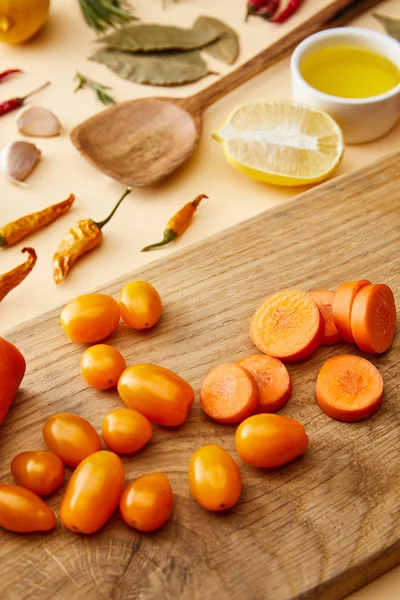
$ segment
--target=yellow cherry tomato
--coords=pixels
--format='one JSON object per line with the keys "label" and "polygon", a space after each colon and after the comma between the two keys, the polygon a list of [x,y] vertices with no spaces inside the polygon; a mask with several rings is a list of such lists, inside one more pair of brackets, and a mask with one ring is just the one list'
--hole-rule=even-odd
{"label": "yellow cherry tomato", "polygon": [[126,367],[126,363],[121,353],[111,346],[104,344],[99,344],[89,348],[83,353],[80,364],[82,376],[89,385],[100,390],[105,390],[116,386],[119,378]]}
{"label": "yellow cherry tomato", "polygon": [[132,482],[125,488],[120,501],[120,510],[122,518],[127,524],[133,528],[143,532],[148,532],[156,530],[166,523],[171,514],[173,506],[173,495],[168,476],[163,473],[152,473],[140,477]]}
{"label": "yellow cherry tomato", "polygon": [[108,337],[115,329],[120,319],[120,309],[116,300],[109,295],[97,293],[93,293],[80,296],[68,303],[62,311],[60,319],[61,324],[70,340],[79,343],[94,343],[102,340]]}
{"label": "yellow cherry tomato", "polygon": [[293,460],[302,454],[308,448],[308,437],[302,424],[294,419],[274,414],[257,414],[248,418],[241,423],[237,429],[235,437],[236,450],[241,459],[252,466],[266,468],[272,468],[281,466]]}
{"label": "yellow cherry tomato", "polygon": [[18,485],[10,484],[0,484],[0,527],[14,532],[25,533],[39,531],[47,531],[55,527],[56,519],[54,512],[44,503],[42,499],[31,491]]}
{"label": "yellow cherry tomato", "polygon": [[77,415],[70,413],[58,413],[49,418],[46,422],[43,428],[43,437],[45,442],[49,449],[55,453],[64,463],[70,466],[76,466],[85,458],[89,455],[98,451],[101,449],[101,441],[99,436],[93,426],[85,419]]}
{"label": "yellow cherry tomato", "polygon": [[145,329],[153,327],[159,321],[162,310],[162,304],[161,299],[157,291],[150,283],[143,281],[132,281],[124,286],[120,294],[119,303],[121,312],[121,316],[124,322],[133,329]]}
{"label": "yellow cherry tomato", "polygon": [[39,496],[53,493],[64,481],[64,466],[60,458],[52,452],[46,451],[27,451],[19,454],[14,457],[11,463],[11,472],[17,483],[22,486],[30,490]]}
{"label": "yellow cherry tomato", "polygon": [[111,450],[119,454],[128,454],[136,452],[145,446],[150,440],[152,436],[152,427],[147,418],[140,413],[130,408],[121,408],[113,411],[104,418],[102,425],[102,435],[105,443]]}
{"label": "yellow cherry tomato", "polygon": [[120,458],[114,453],[107,451],[99,451],[89,456],[83,460],[74,472],[69,482],[61,504],[60,513],[60,518],[65,527],[76,533],[90,534],[97,531],[104,525],[114,512],[118,505],[124,488],[125,480],[124,466]]}
{"label": "yellow cherry tomato", "polygon": [[118,391],[121,398],[127,406],[138,411],[151,421],[158,424],[168,426],[177,426],[182,424],[186,419],[194,398],[194,392],[190,384],[174,373],[163,367],[151,364],[138,364],[127,368],[122,374],[118,383]]}
{"label": "yellow cherry tomato", "polygon": [[211,444],[202,447],[195,451],[190,461],[188,477],[191,493],[201,506],[211,511],[220,511],[228,509],[234,506],[237,502],[239,498],[241,490],[241,476],[239,468],[234,460],[229,453],[217,445]]}

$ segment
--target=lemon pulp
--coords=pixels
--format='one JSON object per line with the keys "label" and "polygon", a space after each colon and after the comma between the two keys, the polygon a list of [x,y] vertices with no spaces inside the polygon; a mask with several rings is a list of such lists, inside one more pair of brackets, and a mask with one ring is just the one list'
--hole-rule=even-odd
{"label": "lemon pulp", "polygon": [[385,93],[400,83],[400,73],[398,69],[388,58],[361,47],[343,45],[321,48],[303,59],[300,65],[300,72],[307,83],[317,90],[333,96],[348,98],[364,98],[371,97]]}
{"label": "lemon pulp", "polygon": [[324,112],[295,102],[283,101],[251,102],[240,106],[232,112],[222,127],[213,134],[214,138],[222,143],[225,157],[231,165],[249,177],[273,184],[285,186],[303,185],[323,180],[328,177],[340,162],[344,149],[341,130],[335,121]]}

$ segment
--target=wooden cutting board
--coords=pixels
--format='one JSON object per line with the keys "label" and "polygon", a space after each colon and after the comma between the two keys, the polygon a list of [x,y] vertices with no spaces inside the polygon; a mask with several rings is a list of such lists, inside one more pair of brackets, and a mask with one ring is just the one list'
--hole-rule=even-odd
{"label": "wooden cutting board", "polygon": [[[156,470],[168,472],[176,496],[172,520],[161,531],[143,536],[124,525],[117,515],[96,535],[85,537],[66,532],[59,522],[52,534],[20,535],[0,531],[1,592],[3,600],[37,599],[248,600],[339,599],[400,562],[399,495],[400,457],[399,336],[387,354],[369,359],[381,370],[385,383],[385,397],[381,410],[365,423],[347,424],[332,420],[321,412],[314,399],[315,378],[322,363],[333,354],[358,351],[347,345],[319,349],[309,361],[289,367],[293,380],[293,397],[281,412],[303,422],[311,440],[308,453],[284,468],[267,471],[253,469],[239,461],[243,477],[243,491],[239,504],[227,514],[212,514],[202,509],[190,496],[187,481],[188,462],[195,448],[212,441],[234,454],[234,428],[217,424],[207,419],[196,401],[187,423],[177,430],[155,427],[153,442],[136,456],[124,460],[128,479]],[[250,316],[264,297],[283,286],[302,289],[333,288],[345,280],[365,278],[390,284],[400,304],[400,210],[398,202],[400,179],[400,154],[396,154],[371,167],[333,180],[306,193],[279,209],[272,210],[104,287],[104,291],[116,296],[124,283],[137,277],[149,280],[158,288],[164,301],[163,319],[153,331],[138,334],[121,324],[109,342],[121,350],[129,363],[154,361],[188,378],[198,392],[200,382],[212,365],[236,360],[255,351],[248,332]],[[23,387],[0,433],[0,481],[10,481],[9,466],[12,456],[23,450],[44,448],[40,430],[46,418],[59,411],[69,411],[87,417],[99,430],[103,416],[121,404],[116,392],[101,393],[88,388],[78,372],[82,347],[69,342],[59,324],[59,310],[55,310],[9,332],[7,337],[18,345],[28,360],[28,370]],[[58,512],[61,492],[47,501]]]}

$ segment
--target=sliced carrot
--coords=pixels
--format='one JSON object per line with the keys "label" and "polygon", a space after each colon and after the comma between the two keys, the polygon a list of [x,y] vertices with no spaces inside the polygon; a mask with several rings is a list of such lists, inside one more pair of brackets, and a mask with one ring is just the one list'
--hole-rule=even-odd
{"label": "sliced carrot", "polygon": [[251,374],[245,369],[237,365],[228,363],[219,365],[211,370],[202,382],[200,392],[200,403],[203,410],[211,419],[223,423],[236,423],[240,422],[252,414],[257,407],[259,395],[257,383]]}
{"label": "sliced carrot", "polygon": [[374,365],[364,358],[353,355],[338,355],[328,360],[322,367],[318,375],[316,386],[316,399],[321,409],[329,416],[340,421],[351,422],[363,420],[369,417],[377,411],[381,404],[383,393],[383,381],[381,375]]}
{"label": "sliced carrot", "polygon": [[363,287],[355,297],[351,314],[351,326],[354,339],[357,345],[362,351],[377,354],[385,352],[391,345],[395,334],[396,324],[396,308],[393,294],[390,288],[384,284],[377,284]]}
{"label": "sliced carrot", "polygon": [[292,391],[292,385],[290,376],[285,366],[279,359],[263,354],[258,354],[243,358],[235,363],[249,371],[256,381],[259,393],[259,402],[256,413],[272,413],[283,407],[290,398]]}
{"label": "sliced carrot", "polygon": [[270,355],[285,361],[295,361],[304,359],[317,349],[321,342],[324,330],[324,321],[316,303],[309,295],[304,292],[296,290],[283,290],[266,298],[253,315],[250,327],[250,335],[257,348],[266,354]]}
{"label": "sliced carrot", "polygon": [[370,285],[370,281],[366,280],[359,280],[344,283],[337,288],[332,306],[334,322],[337,329],[343,340],[349,343],[355,343],[351,328],[351,313],[354,300],[359,290],[365,286]]}
{"label": "sliced carrot", "polygon": [[316,303],[322,315],[324,322],[324,332],[321,345],[332,345],[341,341],[341,337],[334,323],[332,307],[335,291],[321,289],[310,291],[309,293]]}

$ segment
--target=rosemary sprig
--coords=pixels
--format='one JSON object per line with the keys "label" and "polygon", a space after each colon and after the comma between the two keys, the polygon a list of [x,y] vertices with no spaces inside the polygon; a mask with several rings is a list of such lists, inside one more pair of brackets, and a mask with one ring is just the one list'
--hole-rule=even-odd
{"label": "rosemary sprig", "polygon": [[79,0],[79,2],[83,16],[89,26],[99,33],[103,32],[109,27],[116,27],[120,25],[136,19],[131,12],[131,7],[123,0]]}
{"label": "rosemary sprig", "polygon": [[115,104],[117,103],[115,99],[109,94],[105,91],[111,89],[110,87],[101,84],[82,75],[81,73],[77,72],[73,80],[77,82],[77,85],[74,91],[75,92],[87,86],[91,88],[95,93],[97,97],[104,105]]}

